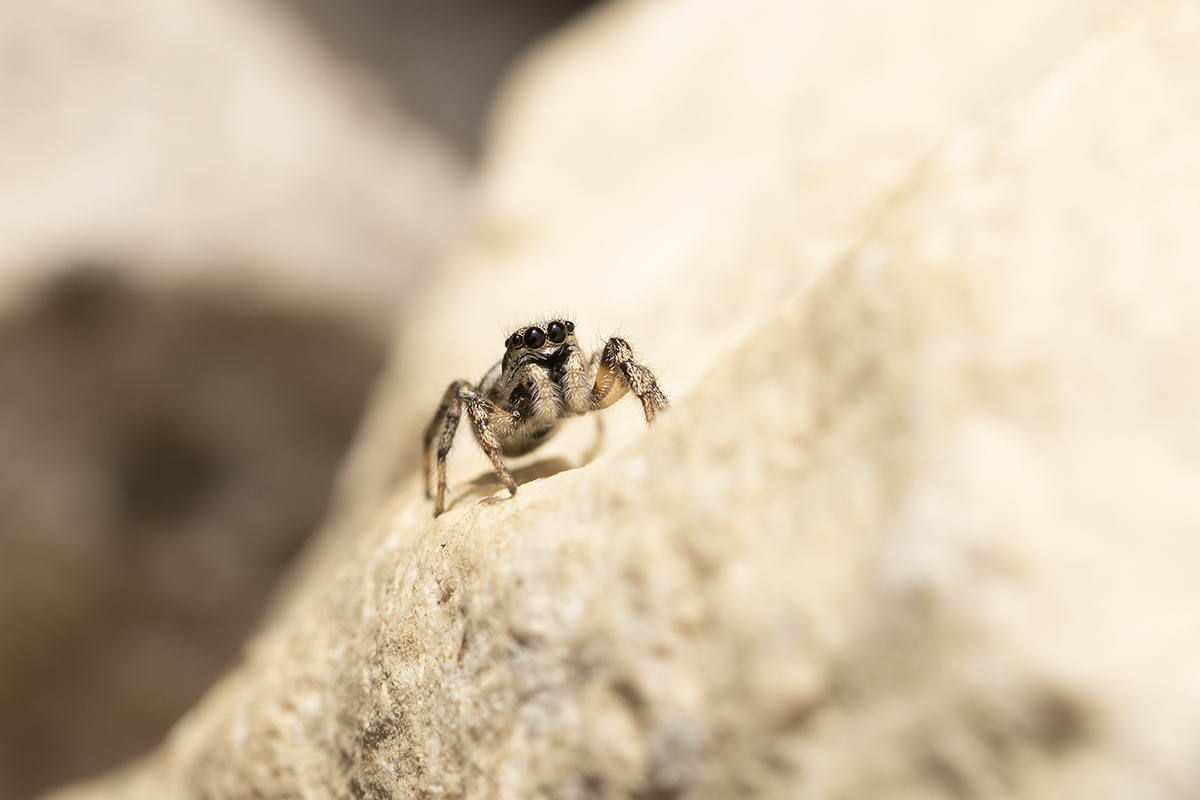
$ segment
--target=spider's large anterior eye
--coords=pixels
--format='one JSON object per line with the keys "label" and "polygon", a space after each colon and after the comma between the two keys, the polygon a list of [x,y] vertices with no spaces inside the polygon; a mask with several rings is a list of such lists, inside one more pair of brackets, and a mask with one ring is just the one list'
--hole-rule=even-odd
{"label": "spider's large anterior eye", "polygon": [[565,326],[568,333],[574,333],[575,327],[574,323],[571,321],[566,321]]}
{"label": "spider's large anterior eye", "polygon": [[524,341],[526,346],[534,349],[539,348],[545,343],[545,334],[541,328],[535,326],[526,330],[524,336]]}
{"label": "spider's large anterior eye", "polygon": [[548,324],[546,331],[548,339],[553,343],[557,344],[565,341],[567,331],[563,323],[556,321]]}

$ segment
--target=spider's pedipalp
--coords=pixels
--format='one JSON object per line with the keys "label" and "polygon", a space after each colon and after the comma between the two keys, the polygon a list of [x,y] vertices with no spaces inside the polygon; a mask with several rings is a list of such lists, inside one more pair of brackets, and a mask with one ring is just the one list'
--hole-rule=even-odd
{"label": "spider's pedipalp", "polygon": [[623,338],[611,337],[602,350],[597,367],[592,397],[595,410],[607,408],[619,400],[627,393],[632,392],[641,403],[647,426],[655,421],[657,413],[667,408],[669,403],[665,395],[660,389],[652,372],[635,360],[630,346]]}

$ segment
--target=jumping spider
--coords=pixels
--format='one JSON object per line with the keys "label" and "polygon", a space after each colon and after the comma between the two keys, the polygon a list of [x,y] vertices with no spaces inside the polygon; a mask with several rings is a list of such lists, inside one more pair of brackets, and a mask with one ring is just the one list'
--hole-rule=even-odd
{"label": "jumping spider", "polygon": [[614,336],[586,364],[576,338],[573,321],[555,320],[519,329],[507,338],[505,355],[476,386],[461,380],[451,383],[423,437],[423,463],[427,497],[431,497],[430,456],[436,438],[437,487],[434,517],[445,511],[446,460],[465,406],[475,439],[512,495],[518,487],[501,456],[518,456],[530,452],[549,439],[562,419],[608,408],[630,391],[640,400],[647,424],[653,423],[657,413],[669,406],[651,371],[635,361],[629,343]]}

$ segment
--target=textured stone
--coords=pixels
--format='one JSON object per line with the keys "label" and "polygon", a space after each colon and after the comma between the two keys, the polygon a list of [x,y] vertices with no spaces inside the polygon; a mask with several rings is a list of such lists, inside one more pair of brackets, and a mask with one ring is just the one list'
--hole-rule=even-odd
{"label": "textured stone", "polygon": [[[476,234],[431,304],[425,338],[401,351],[363,450],[410,438],[441,387],[430,376],[446,358],[467,369],[491,349],[477,331],[482,314],[552,273],[550,261],[515,262],[521,252],[578,256],[560,267],[601,326],[620,298],[659,312],[633,333],[661,365],[692,348],[671,413],[578,470],[542,458],[514,499],[458,477],[454,505],[435,521],[414,477],[396,473],[352,497],[282,597],[272,620],[236,668],[142,765],[57,798],[303,797],[1055,797],[1194,796],[1198,787],[1200,590],[1192,574],[1200,549],[1200,316],[1200,7],[1168,0],[1131,6],[1066,55],[1040,80],[924,152],[958,117],[947,110],[871,181],[809,195],[809,185],[841,187],[831,166],[826,183],[783,179],[740,217],[706,212],[645,242],[641,268],[617,261],[609,277],[644,268],[645,288],[599,290],[597,253],[616,254],[590,218],[596,208],[629,209],[631,223],[607,234],[634,253],[640,216],[686,208],[737,210],[744,198],[688,160],[686,138],[640,163],[637,148],[581,163],[599,176],[677,168],[681,190],[652,197],[623,184],[538,205],[497,240],[484,235],[507,190],[520,199],[547,196],[520,182],[556,158],[521,144],[564,118],[552,103],[514,106]],[[699,2],[620,5],[555,45],[598,73],[619,68],[596,55],[654,42],[664,70],[690,75],[689,60],[767,57],[738,38],[737,13],[705,15],[714,38],[688,38],[683,21]],[[681,280],[721,240],[716,257],[742,269],[763,297],[727,294],[709,271]],[[678,96],[656,94],[654,78],[625,72],[630,130],[656,131],[640,112]],[[898,25],[870,17],[879,27],[846,68],[880,59],[880,75],[908,75],[910,63],[877,47]],[[978,53],[949,23],[911,56],[920,62],[937,43]],[[885,93],[861,131],[884,124],[910,100]],[[1028,21],[1000,13],[981,24],[987,41]],[[828,73],[829,99],[857,96],[851,73]],[[345,480],[353,484],[384,461],[361,456]],[[843,163],[867,168],[875,150],[846,148]],[[734,125],[740,109],[716,107],[711,118]],[[778,19],[762,29],[786,40]]]}
{"label": "textured stone", "polygon": [[[953,126],[1028,87],[1119,5],[1118,0],[1067,0],[962,4],[932,0],[916,3],[659,0],[612,4],[546,45],[520,68],[495,113],[494,132],[477,192],[476,222],[419,302],[407,309],[389,376],[391,402],[377,404],[349,468],[342,508],[355,520],[371,512],[399,476],[414,468],[418,433],[443,387],[456,377],[479,378],[499,353],[510,326],[559,308],[573,311],[588,346],[620,329],[660,368],[667,386],[681,392],[699,381],[716,358],[752,332],[782,301],[803,291],[861,232],[862,226],[919,159],[946,137]],[[636,415],[617,415],[609,425],[609,442],[620,442],[640,428]]]}
{"label": "textured stone", "polygon": [[151,748],[226,668],[255,624],[278,575],[322,518],[335,471],[351,438],[404,292],[459,224],[466,173],[452,150],[399,110],[384,110],[355,74],[324,54],[321,43],[270,0],[51,0],[0,4],[0,800],[25,800],[55,785],[104,772]]}

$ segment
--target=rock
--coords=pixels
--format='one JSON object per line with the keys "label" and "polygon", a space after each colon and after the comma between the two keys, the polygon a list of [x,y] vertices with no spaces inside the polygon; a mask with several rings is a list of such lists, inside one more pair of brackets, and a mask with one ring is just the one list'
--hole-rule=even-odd
{"label": "rock", "polygon": [[[889,19],[881,9],[840,5],[829,28],[812,28],[816,4],[758,4],[743,12],[697,2],[618,4],[552,45],[514,89],[476,229],[429,300],[423,339],[406,336],[348,474],[342,508],[237,666],[154,754],[121,774],[55,795],[56,799],[263,796],[372,797],[1023,797],[1190,796],[1196,792],[1200,602],[1196,581],[1200,414],[1200,9],[1182,0],[1133,4],[1072,48],[1087,26],[1064,5],[974,9],[952,23],[934,3]],[[590,464],[526,483],[511,500],[459,464],[454,505],[436,521],[405,456],[380,453],[413,438],[451,369],[482,369],[504,336],[478,332],[479,320],[567,287],[577,293],[581,324],[608,332],[626,299],[629,331],[678,386],[674,408],[646,433],[631,433]],[[772,127],[728,99],[742,97],[778,111],[794,95],[743,76],[794,75],[760,41],[796,42],[799,32],[844,57],[815,73],[827,88],[787,111],[812,126]],[[594,178],[573,195],[553,180],[568,164]],[[601,153],[570,137],[541,138],[556,125],[613,145]],[[735,131],[773,132],[777,150],[756,150]],[[599,122],[562,111],[594,95]],[[612,83],[613,99],[587,93],[581,75]],[[617,132],[662,142],[647,154]],[[562,468],[540,455],[526,476]],[[666,94],[657,74],[678,76]]]}
{"label": "rock", "polygon": [[406,290],[459,224],[467,171],[453,150],[400,110],[384,111],[356,76],[330,58],[303,25],[261,0],[113,1],[51,0],[0,6],[0,479],[0,800],[24,800],[54,786],[113,768],[154,746],[232,661],[284,566],[321,520],[335,470],[349,442]]}
{"label": "rock", "polygon": [[213,292],[148,292],[110,273],[91,271],[62,278],[26,308],[0,317],[0,604],[0,799],[32,797],[50,787],[98,774],[150,749],[232,662],[283,569],[321,519],[335,471],[350,441],[367,393],[382,363],[382,347],[354,324],[333,314],[248,303],[246,298]]}
{"label": "rock", "polygon": [[187,0],[167,6],[148,0],[117,0],[101,8],[84,0],[52,0],[41,4],[10,4],[0,11],[0,44],[6,59],[0,86],[0,282],[7,287],[38,280],[49,269],[81,259],[121,264],[139,282],[166,286],[232,284],[245,294],[334,310],[380,331],[387,330],[417,267],[434,256],[459,224],[466,170],[450,148],[403,114],[383,111],[364,85],[330,59],[306,30],[275,5],[261,0]]}
{"label": "rock", "polygon": [[[859,4],[805,2],[689,0],[676,2],[627,2],[604,7],[532,55],[500,98],[478,193],[476,222],[403,321],[389,377],[391,402],[376,404],[347,470],[341,506],[351,528],[375,509],[399,477],[416,467],[417,438],[443,387],[456,378],[478,379],[497,357],[510,326],[561,308],[573,311],[589,346],[621,329],[664,373],[665,382],[679,392],[701,381],[715,359],[757,329],[782,300],[802,292],[860,233],[864,224],[920,158],[946,138],[952,126],[1025,89],[1087,36],[1120,3],[1077,0],[1042,2]],[[609,441],[617,444],[641,429],[636,414],[616,414],[608,426]],[[466,475],[485,466],[474,460]]]}
{"label": "rock", "polygon": [[593,4],[593,0],[440,0],[436,3],[400,2],[393,0],[279,0],[312,23],[332,49],[360,69],[368,67],[378,87],[407,114],[416,114],[471,160],[477,159],[491,98],[511,62],[520,56],[531,41],[546,35]]}

